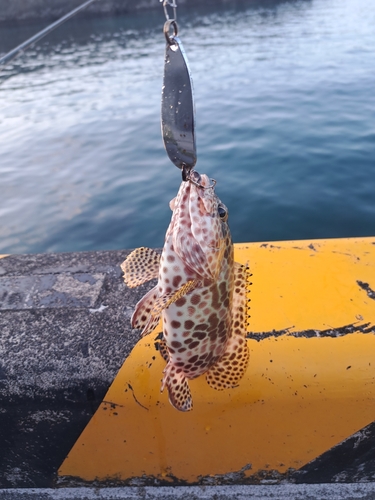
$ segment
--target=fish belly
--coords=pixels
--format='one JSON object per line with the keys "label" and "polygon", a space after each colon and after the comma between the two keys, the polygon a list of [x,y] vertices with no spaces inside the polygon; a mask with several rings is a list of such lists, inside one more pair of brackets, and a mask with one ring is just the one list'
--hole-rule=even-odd
{"label": "fish belly", "polygon": [[189,379],[195,378],[203,374],[224,355],[231,332],[231,313],[226,300],[226,295],[222,293],[224,287],[217,282],[207,287],[201,287],[184,296],[168,307],[163,313],[164,337],[169,353],[169,363],[173,365]]}

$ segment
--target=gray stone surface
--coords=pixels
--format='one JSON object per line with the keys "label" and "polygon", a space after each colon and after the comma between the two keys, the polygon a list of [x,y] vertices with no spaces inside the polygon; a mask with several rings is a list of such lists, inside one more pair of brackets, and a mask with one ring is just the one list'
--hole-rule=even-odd
{"label": "gray stone surface", "polygon": [[145,292],[146,286],[130,292],[123,282],[120,265],[128,252],[88,252],[75,254],[11,256],[0,260],[0,396],[8,400],[14,396],[46,396],[50,390],[54,392],[76,387],[82,382],[95,381],[103,386],[109,385],[140,335],[130,329],[130,318],[136,302]]}
{"label": "gray stone surface", "polygon": [[53,487],[57,469],[95,411],[124,361],[139,337],[139,332],[131,331],[130,320],[135,304],[152,284],[145,285],[133,290],[128,289],[123,282],[120,264],[130,251],[115,251],[11,256],[0,259],[0,487]]}
{"label": "gray stone surface", "polygon": [[191,487],[135,487],[113,488],[85,488],[29,490],[0,490],[0,500],[101,500],[186,500],[245,500],[249,499],[258,500],[268,499],[281,500],[373,500],[375,496],[375,483],[360,483],[358,484],[288,485],[262,486],[237,486],[201,487],[197,486]]}
{"label": "gray stone surface", "polygon": [[64,273],[60,274],[50,274],[39,276],[18,276],[0,279],[0,310],[15,310],[39,308],[70,308],[94,306],[103,285],[104,278],[104,274],[97,274],[79,273],[73,274]]}

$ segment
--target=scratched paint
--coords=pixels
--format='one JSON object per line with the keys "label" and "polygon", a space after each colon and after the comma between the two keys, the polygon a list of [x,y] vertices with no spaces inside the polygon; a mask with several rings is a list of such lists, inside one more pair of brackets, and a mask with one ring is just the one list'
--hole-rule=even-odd
{"label": "scratched paint", "polygon": [[251,353],[249,367],[243,380],[237,388],[220,392],[212,390],[202,378],[192,381],[191,387],[196,406],[190,414],[180,414],[170,407],[166,395],[159,392],[164,362],[155,347],[155,339],[161,327],[138,343],[116,377],[103,402],[58,471],[61,478],[74,477],[85,481],[109,479],[127,483],[180,482],[188,484],[215,482],[251,482],[260,477],[280,477],[304,466],[375,420],[375,312],[373,300],[358,282],[367,283],[371,289],[375,289],[375,238],[305,242],[283,242],[268,244],[243,244],[235,246],[235,258],[241,263],[250,262],[253,283],[248,295],[251,306],[248,345]]}

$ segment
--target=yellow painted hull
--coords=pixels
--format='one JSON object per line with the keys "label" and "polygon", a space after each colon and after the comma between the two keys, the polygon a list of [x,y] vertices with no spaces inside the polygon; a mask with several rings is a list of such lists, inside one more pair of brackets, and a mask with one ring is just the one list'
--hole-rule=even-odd
{"label": "yellow painted hull", "polygon": [[137,478],[162,482],[182,482],[186,484],[228,481],[246,482],[261,477],[281,477],[303,467],[375,420],[375,285],[375,238],[348,239],[239,244],[235,245],[235,259],[242,263],[248,262],[253,276],[248,296],[251,300],[248,343],[251,355],[248,370],[237,388],[220,392],[210,389],[203,376],[190,382],[194,403],[193,412],[179,413],[168,402],[167,392],[160,394],[160,384],[165,363],[155,348],[155,338],[161,327],[139,342],[123,365],[99,408],[61,466],[59,475],[79,478],[85,481],[110,480],[131,483]]}

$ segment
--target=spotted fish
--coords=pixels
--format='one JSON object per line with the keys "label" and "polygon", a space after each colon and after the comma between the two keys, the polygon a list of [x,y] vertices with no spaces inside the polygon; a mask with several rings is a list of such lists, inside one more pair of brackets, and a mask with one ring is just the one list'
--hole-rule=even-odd
{"label": "spotted fish", "polygon": [[220,390],[236,386],[246,371],[249,355],[246,339],[246,305],[247,267],[234,263],[232,242],[227,220],[228,210],[215,193],[213,180],[192,170],[187,181],[183,181],[176,197],[170,204],[173,214],[165,239],[162,255],[149,248],[139,248],[132,252],[121,266],[124,273],[124,280],[129,287],[135,287],[154,278],[159,282],[138,302],[131,320],[133,328],[142,330],[142,336],[149,334],[157,325],[161,316],[163,320],[163,338],[160,342],[160,351],[167,363],[163,373],[162,390],[167,387],[171,404],[180,411],[190,411],[193,405],[188,380],[206,374],[207,383],[215,389]]}

